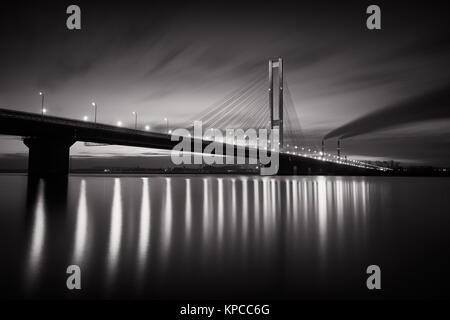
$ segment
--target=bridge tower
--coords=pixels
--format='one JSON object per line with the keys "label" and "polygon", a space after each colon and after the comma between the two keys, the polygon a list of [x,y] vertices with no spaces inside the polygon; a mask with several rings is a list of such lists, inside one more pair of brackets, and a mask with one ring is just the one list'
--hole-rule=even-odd
{"label": "bridge tower", "polygon": [[[270,119],[271,129],[278,128],[279,130],[280,148],[282,148],[284,144],[283,141],[283,62],[282,58],[269,60],[269,97]],[[273,77],[274,69],[278,69],[278,112],[273,112],[277,109],[274,110],[274,79]]]}

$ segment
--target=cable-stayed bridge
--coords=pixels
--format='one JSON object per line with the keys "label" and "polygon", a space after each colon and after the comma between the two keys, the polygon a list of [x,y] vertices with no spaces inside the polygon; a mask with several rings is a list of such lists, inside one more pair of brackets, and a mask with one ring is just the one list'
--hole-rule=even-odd
{"label": "cable-stayed bridge", "polygon": [[[269,77],[264,73],[259,74],[246,85],[234,91],[202,113],[197,115],[186,121],[185,127],[189,133],[192,145],[199,144],[202,150],[212,142],[230,146],[237,157],[239,150],[243,149],[246,158],[251,157],[252,151],[256,149],[257,159],[262,151],[270,153],[276,152],[279,156],[279,174],[369,174],[387,169],[336,155],[326,153],[315,146],[306,145],[300,123],[287,82],[283,78],[283,60],[279,58],[269,61]],[[169,132],[165,133],[151,132],[108,125],[38,114],[0,109],[0,134],[18,136],[22,137],[25,144],[29,149],[29,174],[41,177],[56,175],[68,175],[70,146],[77,141],[94,143],[143,147],[172,150],[178,143]],[[195,121],[202,123],[203,132],[222,130],[239,129],[246,132],[250,129],[259,130],[264,129],[273,136],[274,131],[279,133],[279,140],[270,139],[263,147],[258,141],[252,145],[247,140],[239,141],[230,141],[216,135],[196,136],[192,126]]]}
{"label": "cable-stayed bridge", "polygon": [[[285,150],[305,140],[303,134],[300,123],[287,82],[283,80],[282,59],[280,58],[275,61],[269,61],[269,79],[265,72],[259,72],[247,85],[234,91],[209,108],[203,114],[198,114],[192,117],[190,125],[195,121],[201,121],[205,129],[212,128],[217,128],[222,130],[231,129],[266,129],[271,130],[275,128],[279,129],[280,135],[280,148]],[[278,77],[274,77],[274,71],[275,67],[279,70]]]}

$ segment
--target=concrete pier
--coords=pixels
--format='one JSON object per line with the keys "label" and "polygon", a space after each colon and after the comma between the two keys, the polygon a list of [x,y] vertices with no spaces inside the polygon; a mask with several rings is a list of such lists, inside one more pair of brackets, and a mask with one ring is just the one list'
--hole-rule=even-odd
{"label": "concrete pier", "polygon": [[31,176],[43,177],[62,176],[67,175],[69,171],[69,160],[70,148],[74,141],[70,139],[58,138],[52,138],[30,137],[23,139],[24,144],[29,148],[28,173]]}

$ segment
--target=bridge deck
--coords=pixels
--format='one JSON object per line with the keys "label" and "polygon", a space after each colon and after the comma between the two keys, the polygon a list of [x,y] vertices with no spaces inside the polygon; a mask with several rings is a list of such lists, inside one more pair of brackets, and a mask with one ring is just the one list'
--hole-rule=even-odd
{"label": "bridge deck", "polygon": [[[0,109],[0,134],[20,136],[24,138],[43,138],[52,141],[64,140],[73,143],[77,141],[116,145],[120,145],[171,150],[179,141],[171,141],[171,135],[167,134],[132,129],[97,123],[88,122],[64,118],[5,109]],[[349,164],[325,161],[303,156],[284,153],[280,153],[280,167],[287,163],[287,166],[299,168],[301,172],[310,172],[313,167],[312,172],[326,173],[361,169],[353,167]],[[249,157],[251,153],[249,148],[245,148],[245,157]],[[211,141],[200,141],[203,149]],[[235,154],[237,154],[237,148],[242,150],[243,146],[234,146]],[[191,143],[194,144],[194,138]]]}
{"label": "bridge deck", "polygon": [[171,140],[170,135],[161,133],[136,130],[109,125],[82,121],[45,115],[44,116],[25,112],[0,109],[0,134],[28,137],[36,136],[57,139],[60,137],[70,137],[75,141],[80,141],[96,143],[102,143],[118,145],[124,145],[140,147],[170,149],[178,142]]}

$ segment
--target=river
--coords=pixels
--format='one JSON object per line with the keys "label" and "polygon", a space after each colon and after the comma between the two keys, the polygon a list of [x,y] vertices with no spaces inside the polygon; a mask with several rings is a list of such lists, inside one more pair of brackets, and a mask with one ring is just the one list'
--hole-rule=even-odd
{"label": "river", "polygon": [[[6,175],[0,175],[0,261],[1,297],[6,298],[78,298],[228,299],[367,298],[450,297],[448,289],[450,216],[450,178],[346,177],[309,176],[305,177],[215,176],[80,176],[72,175],[64,182],[28,181],[26,175]],[[374,264],[381,268],[381,290],[371,291],[366,288],[366,267]],[[67,290],[68,265],[78,265],[81,271],[81,290]]]}

